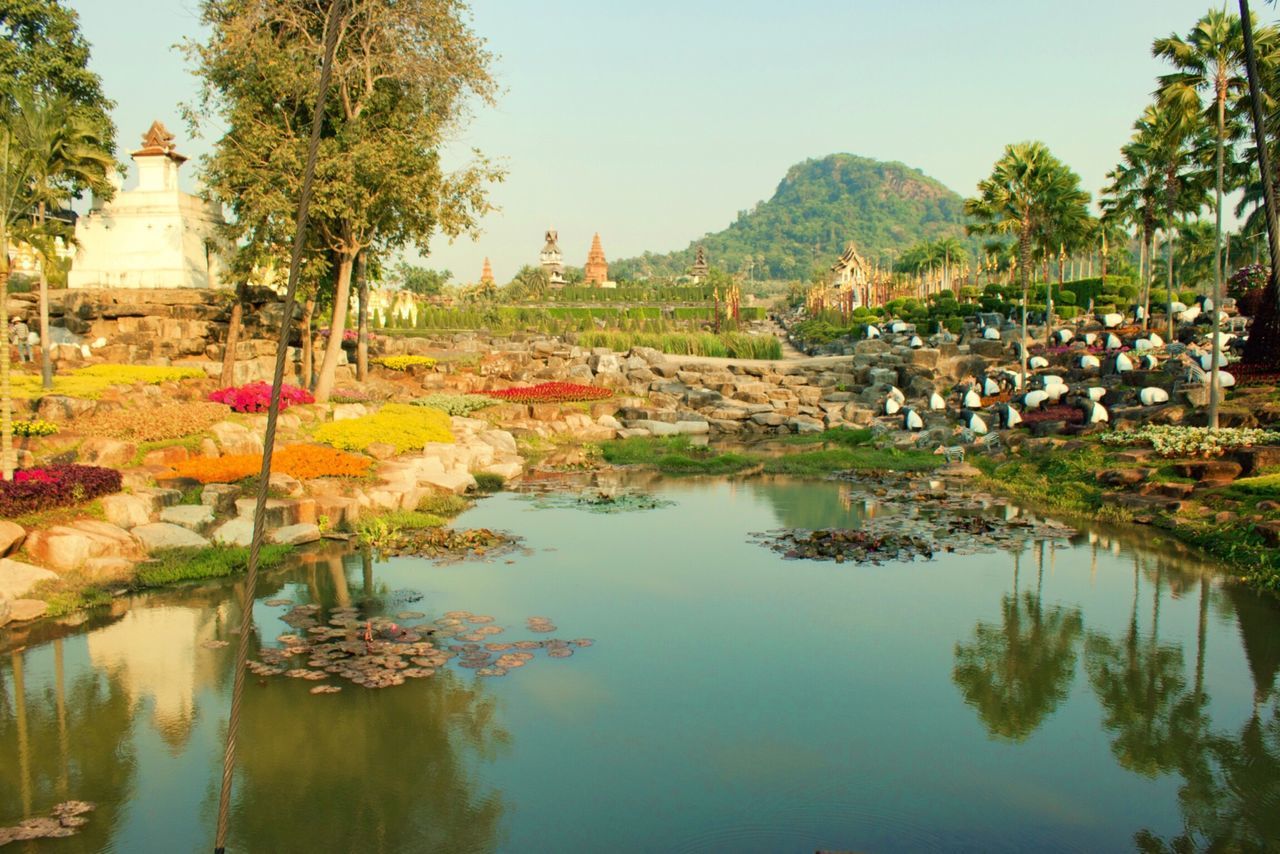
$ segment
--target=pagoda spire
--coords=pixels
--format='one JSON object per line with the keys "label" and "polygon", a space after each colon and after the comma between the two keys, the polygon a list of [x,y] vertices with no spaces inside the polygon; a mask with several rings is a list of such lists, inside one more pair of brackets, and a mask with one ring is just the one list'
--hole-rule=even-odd
{"label": "pagoda spire", "polygon": [[490,259],[486,256],[484,259],[482,271],[480,279],[480,283],[484,285],[493,285],[495,281],[491,266]]}
{"label": "pagoda spire", "polygon": [[584,279],[587,285],[603,286],[608,280],[608,266],[602,246],[600,236],[598,232],[594,234],[586,263],[584,267]]}

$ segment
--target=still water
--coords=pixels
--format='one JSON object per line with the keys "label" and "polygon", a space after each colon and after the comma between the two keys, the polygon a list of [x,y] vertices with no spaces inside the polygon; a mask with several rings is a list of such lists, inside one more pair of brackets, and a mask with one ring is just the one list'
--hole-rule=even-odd
{"label": "still water", "polygon": [[[1128,541],[1099,531],[1020,550],[877,566],[789,561],[747,540],[748,533],[783,527],[855,526],[866,505],[849,485],[762,481],[655,482],[668,508],[611,515],[539,507],[510,493],[483,500],[461,523],[519,532],[528,551],[493,561],[437,566],[414,558],[375,563],[356,555],[312,555],[264,580],[254,615],[266,644],[288,629],[268,598],[364,607],[373,614],[415,608],[431,619],[456,608],[494,616],[509,640],[526,637],[526,617],[550,616],[562,638],[592,637],[595,645],[488,680],[451,665],[434,677],[375,692],[346,684],[339,695],[312,696],[306,681],[280,677],[247,683],[230,848],[250,852],[441,851],[1098,851],[1163,850],[1185,841],[1193,849],[1274,850],[1280,846],[1280,608],[1229,584],[1149,535]],[[99,804],[81,836],[13,846],[19,852],[182,852],[211,850],[234,647],[207,648],[205,641],[234,639],[236,588],[229,584],[155,594],[54,637],[49,628],[0,658],[0,826],[73,797]]]}

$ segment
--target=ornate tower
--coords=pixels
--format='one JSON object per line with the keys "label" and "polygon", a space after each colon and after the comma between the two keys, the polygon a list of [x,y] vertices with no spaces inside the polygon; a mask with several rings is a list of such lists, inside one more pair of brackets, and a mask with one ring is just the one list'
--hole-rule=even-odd
{"label": "ornate tower", "polygon": [[584,269],[584,279],[587,284],[599,287],[605,284],[608,280],[608,265],[602,247],[599,233],[595,233]]}
{"label": "ornate tower", "polygon": [[549,283],[555,285],[564,283],[563,273],[564,269],[561,251],[558,246],[558,232],[552,228],[545,232],[545,243],[539,257],[541,267],[546,272]]}
{"label": "ornate tower", "polygon": [[480,284],[487,286],[491,286],[494,285],[495,281],[489,258],[485,257],[483,265],[482,272],[480,279]]}
{"label": "ornate tower", "polygon": [[706,260],[704,246],[698,245],[696,253],[695,261],[691,269],[691,275],[697,279],[701,280],[707,276],[709,271],[709,267]]}

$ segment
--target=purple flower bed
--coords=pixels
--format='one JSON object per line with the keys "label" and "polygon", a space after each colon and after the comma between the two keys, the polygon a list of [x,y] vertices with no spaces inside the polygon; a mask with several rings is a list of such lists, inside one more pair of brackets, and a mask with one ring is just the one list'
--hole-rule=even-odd
{"label": "purple flower bed", "polygon": [[120,471],[102,467],[78,465],[55,465],[40,468],[15,471],[13,482],[0,481],[0,517],[9,518],[29,513],[70,506],[120,491],[122,481]]}
{"label": "purple flower bed", "polygon": [[[269,406],[272,388],[271,384],[259,381],[241,386],[224,388],[211,393],[208,398],[212,402],[220,403],[230,406],[234,411],[244,413],[265,412]],[[306,390],[290,384],[283,384],[281,388],[280,407],[282,411],[295,404],[307,404],[315,402],[313,396]]]}

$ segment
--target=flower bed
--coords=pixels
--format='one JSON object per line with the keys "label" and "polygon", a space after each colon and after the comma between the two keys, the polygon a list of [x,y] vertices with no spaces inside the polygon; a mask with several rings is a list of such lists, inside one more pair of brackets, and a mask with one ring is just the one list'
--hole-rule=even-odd
{"label": "flower bed", "polygon": [[482,395],[471,395],[436,393],[415,399],[412,403],[418,406],[428,407],[439,410],[451,416],[466,417],[478,410],[494,405],[493,401]]}
{"label": "flower bed", "polygon": [[40,374],[12,374],[11,381],[13,398],[18,399],[35,399],[50,395],[62,395],[85,399],[98,399],[109,387],[142,384],[153,385],[187,379],[203,378],[207,375],[200,369],[142,365],[101,364],[72,370],[55,375],[53,390],[42,389]]}
{"label": "flower bed", "polygon": [[547,382],[530,387],[523,387],[484,392],[480,394],[497,399],[515,403],[529,404],[583,402],[607,399],[613,395],[611,390],[594,386],[563,382]]}
{"label": "flower bed", "polygon": [[12,425],[12,432],[14,437],[36,437],[53,435],[59,432],[58,425],[39,419],[32,420],[13,420]]}
{"label": "flower bed", "polygon": [[1068,405],[1053,405],[1025,411],[1021,413],[1022,422],[1027,425],[1051,421],[1063,421],[1070,424],[1082,423],[1085,415],[1081,409]]}
{"label": "flower bed", "polygon": [[316,440],[345,450],[362,451],[374,444],[387,444],[393,446],[398,454],[420,449],[429,442],[454,442],[450,428],[449,417],[441,411],[425,407],[397,404],[388,404],[375,414],[323,424],[312,434]]}
{"label": "flower bed", "polygon": [[139,442],[165,441],[201,433],[213,424],[228,417],[227,407],[223,404],[207,402],[171,403],[152,407],[123,409],[78,418],[73,423],[73,428],[80,433]]}
{"label": "flower bed", "polygon": [[[300,480],[328,477],[358,477],[366,475],[373,461],[367,458],[320,445],[294,445],[277,450],[272,457],[271,471],[287,474]],[[260,473],[262,462],[261,455],[237,454],[213,458],[197,457],[179,463],[173,470],[173,477],[191,479],[204,483],[231,483]]]}
{"label": "flower bed", "polygon": [[[269,407],[272,389],[272,384],[260,381],[243,385],[224,388],[210,394],[208,400],[228,405],[236,412],[247,413],[265,412]],[[281,388],[280,409],[283,410],[294,404],[308,404],[314,402],[314,397],[306,390],[285,382]]]}
{"label": "flower bed", "polygon": [[9,518],[29,513],[70,506],[119,491],[121,487],[121,475],[119,471],[102,467],[78,465],[56,465],[39,468],[17,470],[11,482],[0,481],[0,517]]}
{"label": "flower bed", "polygon": [[1227,451],[1262,444],[1280,444],[1280,432],[1251,428],[1221,428],[1214,430],[1208,428],[1165,425],[1147,425],[1137,430],[1113,432],[1102,437],[1102,443],[1110,445],[1150,444],[1158,454],[1164,457],[1206,457],[1219,456]]}
{"label": "flower bed", "polygon": [[375,359],[374,363],[395,371],[406,371],[411,367],[432,368],[437,364],[437,360],[429,357],[417,355],[396,355],[382,357]]}

